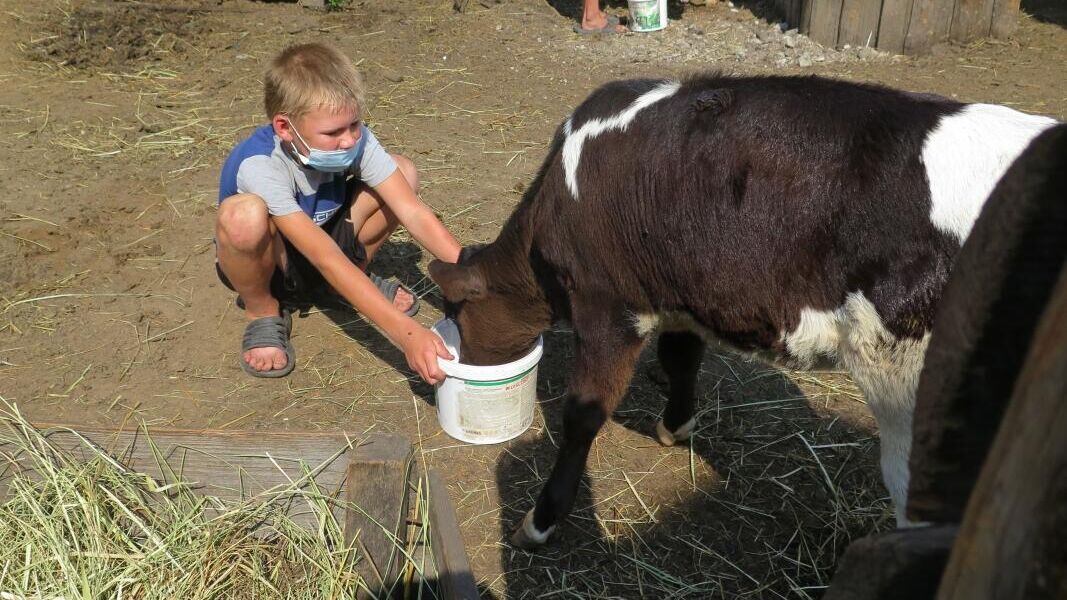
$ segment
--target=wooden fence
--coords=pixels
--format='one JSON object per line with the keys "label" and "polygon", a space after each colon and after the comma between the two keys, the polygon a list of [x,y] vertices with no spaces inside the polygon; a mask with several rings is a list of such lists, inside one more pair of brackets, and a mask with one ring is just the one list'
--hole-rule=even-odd
{"label": "wooden fence", "polygon": [[987,37],[1007,37],[1016,29],[1020,0],[774,0],[777,7],[785,16],[788,23],[821,44],[841,49],[845,44],[855,47],[873,47],[883,51],[899,54],[925,54],[936,45],[947,41],[967,42]]}

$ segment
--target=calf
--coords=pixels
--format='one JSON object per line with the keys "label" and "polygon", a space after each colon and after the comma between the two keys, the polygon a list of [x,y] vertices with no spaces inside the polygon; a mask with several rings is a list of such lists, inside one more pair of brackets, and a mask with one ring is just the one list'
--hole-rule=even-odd
{"label": "calf", "polygon": [[429,271],[446,296],[446,313],[457,321],[462,335],[461,359],[472,364],[501,363],[523,353],[554,320],[570,321],[576,340],[576,358],[564,411],[564,440],[550,478],[512,540],[525,548],[543,543],[571,508],[592,441],[626,391],[636,361],[651,333],[659,326],[658,357],[669,378],[668,402],[656,434],[667,446],[688,438],[694,429],[694,387],[707,336],[799,369],[828,358],[846,368],[864,393],[880,428],[883,477],[897,508],[897,524],[905,524],[911,420],[916,388],[936,304],[955,257],[993,185],[1031,139],[1055,121],[1008,109],[819,78],[707,76],[684,81],[638,80],[609,83],[597,90],[560,126],[541,171],[493,244],[465,251],[459,264],[432,263]]}

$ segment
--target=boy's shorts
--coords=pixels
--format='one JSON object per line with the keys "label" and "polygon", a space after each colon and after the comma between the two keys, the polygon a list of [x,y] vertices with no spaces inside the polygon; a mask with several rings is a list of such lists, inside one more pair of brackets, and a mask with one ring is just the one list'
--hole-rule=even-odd
{"label": "boy's shorts", "polygon": [[[330,292],[330,287],[321,274],[283,235],[286,268],[277,267],[272,277],[270,285],[271,294],[278,300],[301,301],[313,300]],[[348,221],[353,194],[348,194],[347,201],[322,227],[349,260],[356,264],[363,264],[367,259],[366,250],[356,237],[353,224]],[[232,291],[236,291],[223,271],[216,260],[216,272],[221,282]]]}

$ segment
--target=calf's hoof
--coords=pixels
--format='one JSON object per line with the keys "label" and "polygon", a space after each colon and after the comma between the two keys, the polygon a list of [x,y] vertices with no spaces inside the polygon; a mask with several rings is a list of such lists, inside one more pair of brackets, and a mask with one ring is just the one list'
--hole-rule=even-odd
{"label": "calf's hoof", "polygon": [[696,424],[695,417],[689,420],[673,432],[667,430],[662,420],[658,421],[656,429],[657,439],[665,446],[672,446],[679,442],[688,440],[691,436]]}
{"label": "calf's hoof", "polygon": [[521,525],[514,533],[511,538],[512,545],[527,550],[536,550],[546,542],[555,529],[555,525],[551,526],[544,532],[539,532],[536,528],[533,522],[533,512],[532,508],[525,516]]}

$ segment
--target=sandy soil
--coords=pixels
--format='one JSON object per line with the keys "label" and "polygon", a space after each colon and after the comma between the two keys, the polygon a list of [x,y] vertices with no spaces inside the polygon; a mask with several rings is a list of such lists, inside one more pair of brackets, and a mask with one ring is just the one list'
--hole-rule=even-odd
{"label": "sandy soil", "polygon": [[[451,441],[436,425],[431,388],[414,380],[395,349],[355,312],[312,307],[297,320],[294,337],[299,363],[294,375],[278,381],[252,379],[236,363],[243,318],[213,273],[212,232],[218,170],[229,148],[262,121],[260,75],[270,57],[288,43],[330,39],[359,61],[373,95],[368,121],[389,149],[412,157],[422,173],[422,196],[464,243],[491,241],[537,170],[555,126],[596,85],[620,77],[680,75],[711,69],[735,73],[812,73],[887,84],[975,101],[995,102],[1064,119],[1067,114],[1067,12],[1053,0],[1029,2],[1015,38],[942,49],[926,58],[893,57],[857,49],[836,53],[784,32],[760,5],[673,8],[671,25],[661,33],[586,38],[571,32],[576,1],[505,0],[456,14],[449,0],[356,0],[337,11],[315,12],[290,3],[55,0],[34,3],[0,0],[0,157],[0,395],[35,420],[101,426],[143,421],[155,427],[401,432],[418,442],[423,462],[446,473],[476,575],[487,597],[817,597],[849,540],[890,525],[891,515],[877,469],[876,432],[863,400],[843,375],[786,373],[722,352],[709,352],[701,382],[702,424],[692,448],[661,449],[650,436],[664,399],[644,360],[630,394],[596,444],[575,514],[545,551],[533,556],[509,547],[506,537],[530,505],[550,467],[561,431],[559,413],[570,349],[566,332],[549,332],[539,383],[540,405],[533,429],[509,444],[478,448]],[[400,278],[426,297],[420,320],[428,325],[439,317],[439,301],[424,272],[429,257],[400,231],[373,268]]]}

